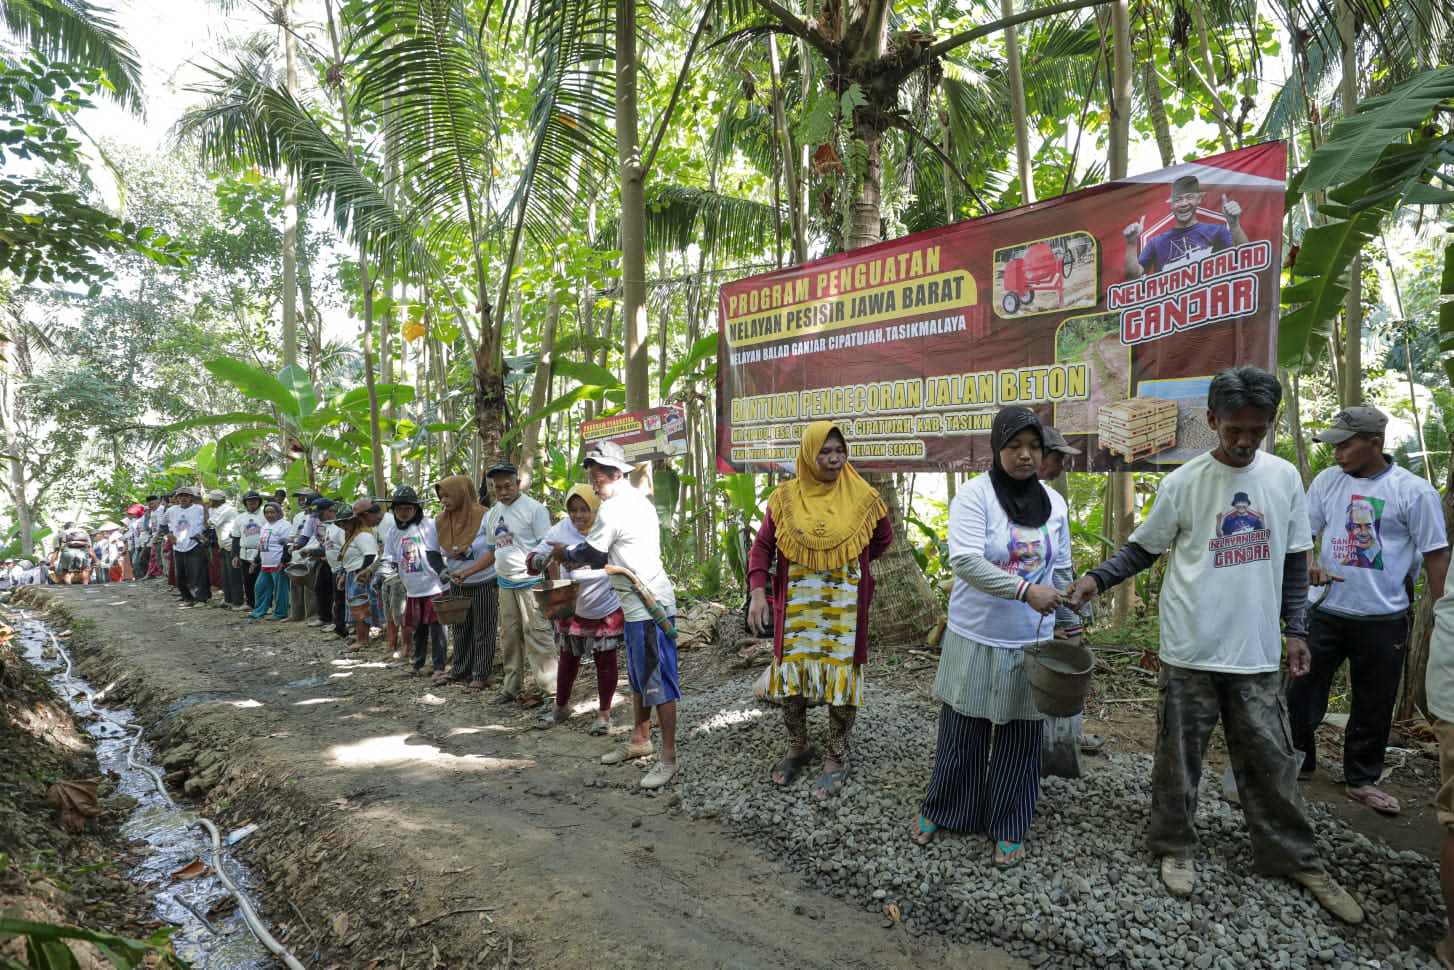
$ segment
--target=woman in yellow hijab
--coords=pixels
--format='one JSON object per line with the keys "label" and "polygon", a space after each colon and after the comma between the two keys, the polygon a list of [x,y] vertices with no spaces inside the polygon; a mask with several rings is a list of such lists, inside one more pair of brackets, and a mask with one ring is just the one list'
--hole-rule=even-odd
{"label": "woman in yellow hijab", "polygon": [[804,766],[817,756],[807,737],[807,705],[825,703],[829,706],[829,732],[822,774],[813,787],[814,797],[825,798],[840,790],[848,775],[848,739],[860,702],[867,651],[868,613],[875,585],[868,564],[885,553],[894,539],[886,508],[876,489],[865,481],[849,463],[846,438],[832,422],[819,421],[805,427],[797,460],[797,476],[774,492],[748,558],[749,627],[774,638],[774,659],[769,682],[769,695],[782,701],[789,742],[789,754],[773,769],[772,778],[778,785],[790,785]]}

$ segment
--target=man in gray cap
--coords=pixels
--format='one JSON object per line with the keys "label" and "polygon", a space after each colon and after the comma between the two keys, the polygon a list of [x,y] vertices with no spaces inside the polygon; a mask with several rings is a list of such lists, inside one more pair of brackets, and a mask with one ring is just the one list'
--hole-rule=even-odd
{"label": "man in gray cap", "polygon": [[[676,730],[676,703],[680,696],[676,640],[674,632],[675,594],[661,557],[660,521],[654,502],[625,478],[633,470],[620,445],[609,441],[592,447],[583,461],[592,487],[603,501],[587,541],[570,548],[555,544],[552,555],[555,560],[599,569],[609,565],[629,571],[630,576],[615,574],[610,577],[624,608],[627,663],[633,703],[633,730],[627,744],[601,757],[604,764],[618,764],[652,755],[651,716],[655,709],[663,742],[658,762],[640,781],[641,788],[658,789],[671,782],[677,771]],[[662,619],[659,623],[638,588],[647,590]]]}
{"label": "man in gray cap", "polygon": [[1183,175],[1173,182],[1168,202],[1173,221],[1170,227],[1152,237],[1143,248],[1140,244],[1145,230],[1145,216],[1123,229],[1125,243],[1124,272],[1128,280],[1189,263],[1218,251],[1247,243],[1248,237],[1240,222],[1241,205],[1224,193],[1221,197],[1221,210],[1225,225],[1199,221],[1198,215],[1204,195],[1196,175]]}
{"label": "man in gray cap", "polygon": [[1385,753],[1405,663],[1414,585],[1422,566],[1428,571],[1424,594],[1436,602],[1443,594],[1450,554],[1439,492],[1423,478],[1394,464],[1384,450],[1387,417],[1375,407],[1359,406],[1341,410],[1315,440],[1332,445],[1336,465],[1321,472],[1309,488],[1307,505],[1312,534],[1321,538],[1321,551],[1315,558],[1310,551],[1310,584],[1327,588],[1325,595],[1315,595],[1309,626],[1310,672],[1288,687],[1288,706],[1295,748],[1302,753],[1302,775],[1311,775],[1317,767],[1315,731],[1326,714],[1332,679],[1347,660],[1352,707],[1344,738],[1343,766],[1347,797],[1386,815],[1399,814],[1399,800],[1376,786],[1384,769]]}
{"label": "man in gray cap", "polygon": [[549,511],[542,504],[521,492],[517,468],[506,461],[492,466],[486,474],[496,500],[485,515],[484,526],[488,538],[481,568],[495,567],[499,594],[499,646],[502,654],[503,678],[497,703],[517,701],[527,707],[538,706],[546,695],[554,695],[558,656],[552,633],[533,598],[533,590],[542,577],[528,573],[525,561],[530,550],[540,543],[552,525]]}

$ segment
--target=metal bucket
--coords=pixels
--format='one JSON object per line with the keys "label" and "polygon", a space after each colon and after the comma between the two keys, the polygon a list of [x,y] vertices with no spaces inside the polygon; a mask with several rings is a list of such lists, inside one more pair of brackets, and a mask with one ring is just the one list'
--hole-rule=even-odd
{"label": "metal bucket", "polygon": [[552,620],[564,620],[573,616],[578,587],[573,580],[544,580],[532,592],[543,617]]}
{"label": "metal bucket", "polygon": [[1094,654],[1082,641],[1054,640],[1030,646],[1025,652],[1025,668],[1030,682],[1033,701],[1036,707],[1042,714],[1052,717],[1071,717],[1081,712],[1090,686],[1094,664]]}

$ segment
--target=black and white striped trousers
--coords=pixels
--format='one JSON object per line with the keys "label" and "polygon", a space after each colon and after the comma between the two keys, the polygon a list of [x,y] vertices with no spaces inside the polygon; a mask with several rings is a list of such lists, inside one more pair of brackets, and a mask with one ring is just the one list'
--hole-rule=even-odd
{"label": "black and white striped trousers", "polygon": [[471,598],[470,608],[463,623],[451,626],[454,649],[450,672],[451,679],[468,679],[482,682],[487,680],[494,662],[498,633],[498,587],[494,579],[486,582],[461,587]]}
{"label": "black and white striped trousers", "polygon": [[961,832],[986,835],[995,840],[1022,842],[1029,829],[1040,790],[1040,771],[1042,722],[1031,720],[1015,720],[996,726],[989,719],[966,717],[944,703],[940,717],[932,777],[921,811],[924,818],[940,827]]}

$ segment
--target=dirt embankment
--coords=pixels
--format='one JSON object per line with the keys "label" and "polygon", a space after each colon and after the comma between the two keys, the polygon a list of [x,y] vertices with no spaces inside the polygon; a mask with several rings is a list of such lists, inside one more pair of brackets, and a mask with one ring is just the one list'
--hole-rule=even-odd
{"label": "dirt embankment", "polygon": [[[636,786],[643,766],[602,767],[598,757],[620,741],[628,719],[618,707],[613,738],[588,738],[589,715],[549,732],[533,729],[534,714],[492,705],[480,695],[410,677],[378,655],[347,654],[313,628],[246,621],[238,614],[209,610],[177,611],[167,586],[152,584],[42,590],[29,595],[76,622],[76,660],[91,681],[140,713],[171,777],[224,826],[260,826],[237,850],[262,884],[257,893],[278,936],[309,966],[400,968],[437,967],[915,967],[949,964],[993,968],[1020,966],[999,952],[957,946],[887,928],[845,902],[822,896],[796,875],[713,825],[682,816],[676,791],[646,794]],[[579,712],[589,710],[594,679],[584,675],[574,698]],[[682,745],[683,785],[691,784],[691,743]],[[709,663],[687,657],[682,675],[690,697],[694,663]]]}
{"label": "dirt embankment", "polygon": [[[133,938],[148,937],[157,927],[148,893],[129,882],[125,875],[135,864],[139,854],[119,835],[118,827],[135,804],[129,797],[115,793],[112,780],[101,775],[91,739],[42,675],[22,659],[17,641],[6,630],[0,638],[0,915],[28,921],[76,925]],[[69,820],[72,831],[62,828],[60,814],[47,799],[52,787],[60,782],[96,782],[99,814],[89,818],[74,813]],[[74,951],[83,968],[111,966],[90,944],[75,944]],[[18,939],[0,943],[0,957],[24,961],[24,944]]]}

